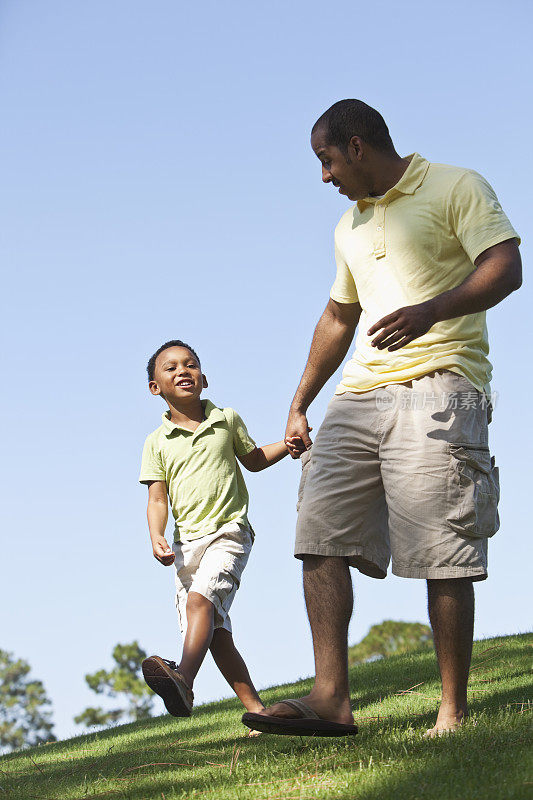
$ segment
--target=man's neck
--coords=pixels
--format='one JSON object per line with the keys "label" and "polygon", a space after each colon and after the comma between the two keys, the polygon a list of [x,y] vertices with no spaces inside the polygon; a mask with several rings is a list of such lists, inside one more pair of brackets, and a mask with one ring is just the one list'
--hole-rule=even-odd
{"label": "man's neck", "polygon": [[185,405],[177,405],[169,403],[170,421],[179,426],[190,430],[194,430],[206,419],[204,408],[199,397],[195,402]]}
{"label": "man's neck", "polygon": [[370,196],[382,196],[394,186],[397,184],[406,171],[410,164],[409,158],[402,158],[397,154],[392,155],[381,155],[377,158],[372,170],[374,175],[373,186]]}

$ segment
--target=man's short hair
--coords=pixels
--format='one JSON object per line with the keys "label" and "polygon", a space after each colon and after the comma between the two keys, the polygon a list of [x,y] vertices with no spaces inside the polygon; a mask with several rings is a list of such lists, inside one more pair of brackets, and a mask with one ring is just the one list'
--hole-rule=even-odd
{"label": "man's short hair", "polygon": [[362,101],[355,99],[346,99],[337,102],[321,115],[312,128],[312,134],[319,128],[326,130],[327,144],[335,146],[345,153],[352,136],[358,136],[377,150],[388,151],[395,149],[387,125],[379,112]]}
{"label": "man's short hair", "polygon": [[154,381],[155,365],[157,357],[165,350],[172,347],[181,347],[189,350],[199,363],[200,365],[200,360],[194,349],[188,344],[179,339],[177,340],[171,340],[161,345],[158,349],[150,358],[147,365],[148,381]]}

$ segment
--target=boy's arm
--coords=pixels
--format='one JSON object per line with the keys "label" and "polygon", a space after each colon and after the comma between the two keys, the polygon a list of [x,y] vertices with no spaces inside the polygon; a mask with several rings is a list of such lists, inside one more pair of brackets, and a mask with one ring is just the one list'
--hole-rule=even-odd
{"label": "boy's arm", "polygon": [[164,565],[171,565],[175,559],[175,554],[169,546],[165,536],[165,531],[168,518],[168,508],[167,489],[165,481],[153,481],[148,483],[148,490],[149,494],[148,499],[147,516],[154,557]]}
{"label": "boy's arm", "polygon": [[[288,455],[289,451],[284,441],[279,442],[256,448],[247,454],[238,456],[239,460],[247,470],[254,472],[258,472],[279,461],[283,458]],[[305,449],[302,442],[302,451]]]}
{"label": "boy's arm", "polygon": [[306,449],[300,437],[295,437],[295,441],[281,441],[260,447],[255,446],[255,442],[249,435],[242,418],[232,409],[227,409],[225,413],[229,419],[233,435],[234,449],[236,456],[246,469],[253,472],[258,472],[279,461],[295,449],[298,453],[295,458]]}

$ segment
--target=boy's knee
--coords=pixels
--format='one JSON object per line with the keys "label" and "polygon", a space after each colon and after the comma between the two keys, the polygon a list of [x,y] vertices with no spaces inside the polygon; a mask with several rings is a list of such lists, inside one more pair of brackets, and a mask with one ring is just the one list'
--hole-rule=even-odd
{"label": "boy's knee", "polygon": [[203,595],[197,592],[191,591],[187,597],[187,613],[193,612],[208,611],[206,612],[214,611],[214,604]]}

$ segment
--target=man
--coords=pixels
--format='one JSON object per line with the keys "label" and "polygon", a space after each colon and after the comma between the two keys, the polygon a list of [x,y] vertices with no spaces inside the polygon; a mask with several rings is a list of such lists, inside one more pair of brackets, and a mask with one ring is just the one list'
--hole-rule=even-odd
{"label": "man", "polygon": [[302,560],[305,601],[312,631],[316,672],[315,686],[306,698],[279,703],[259,714],[244,714],[244,723],[267,732],[339,735],[356,732],[350,704],[347,663],[347,633],[353,602],[350,565],[375,578],[385,578],[390,555],[394,575],[427,579],[428,607],[442,683],[442,700],[432,735],[456,729],[467,715],[467,684],[472,647],[474,608],[473,581],[487,578],[487,539],[498,530],[498,470],[488,448],[490,362],[484,312],[521,286],[519,239],[487,181],[473,171],[429,162],[417,154],[403,158],[397,154],[381,114],[359,100],[342,100],[326,111],[312,127],[311,145],[322,165],[322,178],[357,204],[344,213],[335,231],[336,278],[327,306],[315,329],[308,361],[290,409],[286,433],[287,447],[300,436],[311,449],[306,413],[310,404],[344,358],[359,324],[355,352],[346,365],[302,475],[305,485],[299,510],[295,555]]}

